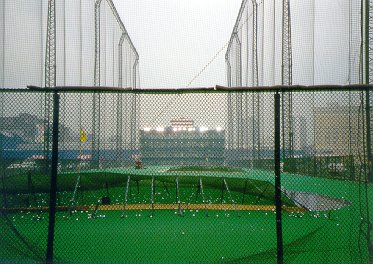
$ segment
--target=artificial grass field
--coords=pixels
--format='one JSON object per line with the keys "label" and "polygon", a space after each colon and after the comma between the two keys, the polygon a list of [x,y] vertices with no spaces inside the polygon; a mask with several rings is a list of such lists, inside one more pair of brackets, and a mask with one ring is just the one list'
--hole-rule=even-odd
{"label": "artificial grass field", "polygon": [[[138,210],[112,211],[98,210],[96,218],[90,218],[91,211],[80,210],[70,215],[63,211],[56,214],[55,244],[54,251],[56,260],[62,263],[142,262],[193,263],[208,262],[276,263],[276,244],[275,215],[273,211],[209,210],[206,217],[206,210],[184,210],[183,216],[179,216],[177,210],[156,210],[153,215],[151,210]],[[283,212],[284,259],[286,263],[344,263],[367,262],[367,252],[366,241],[359,232],[361,224],[359,206],[359,192],[365,192],[364,186],[359,187],[359,183],[303,176],[284,174],[282,176],[282,187],[291,190],[317,193],[350,201],[351,205],[340,209],[324,212]],[[48,216],[46,212],[24,212],[2,214],[0,225],[3,231],[1,240],[0,259],[6,261],[39,261],[44,257],[47,234]],[[180,193],[185,202],[201,202],[201,197],[196,197],[195,184],[189,184],[189,178],[201,176],[199,172],[170,172],[167,167],[153,167],[143,170],[136,170],[132,168],[82,172],[88,178],[99,174],[107,180],[117,178],[113,175],[131,175],[131,178],[142,177],[146,183],[140,186],[138,196],[137,187],[134,183],[129,203],[149,203],[151,190],[148,177],[155,176],[164,181],[175,176],[188,178]],[[241,173],[202,172],[204,177],[226,178],[228,183],[233,200],[241,202],[242,194],[238,185],[234,187],[238,179],[246,179],[257,180],[258,186],[266,187],[265,182],[274,183],[273,172],[245,170]],[[99,184],[100,188],[77,192],[77,204],[93,203],[105,194],[105,189]],[[163,203],[175,202],[174,189],[169,185],[170,196],[160,180],[156,185],[155,202]],[[122,204],[127,176],[120,183],[121,187],[111,187],[114,181],[109,183],[109,194],[113,204]],[[274,202],[268,198],[273,192],[268,184],[267,192],[258,200],[258,190],[247,194],[245,203],[250,204],[261,203],[266,205]],[[215,199],[216,203],[221,202],[221,180],[216,185],[217,189],[204,178],[206,199]],[[61,190],[58,204],[66,204],[73,191]],[[25,198],[17,198],[28,194],[13,194],[14,204],[18,204]],[[76,178],[76,174],[61,174],[58,183],[64,184],[63,176],[72,175]],[[369,197],[373,197],[373,189],[371,183],[368,187]],[[227,190],[225,191],[224,203],[230,203]],[[37,194],[36,200],[43,200],[43,194]],[[86,185],[82,175],[81,190]],[[73,180],[69,189],[73,189],[75,184]],[[372,212],[372,206],[367,211]],[[91,181],[92,186],[97,186]]]}

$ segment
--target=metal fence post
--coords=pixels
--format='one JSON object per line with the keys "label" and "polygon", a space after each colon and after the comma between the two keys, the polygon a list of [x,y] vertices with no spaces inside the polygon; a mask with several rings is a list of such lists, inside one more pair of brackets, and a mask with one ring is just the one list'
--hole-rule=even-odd
{"label": "metal fence post", "polygon": [[367,147],[368,167],[368,179],[366,179],[370,182],[373,182],[372,162],[373,161],[372,154],[372,149],[371,144],[372,140],[371,135],[371,115],[370,96],[370,90],[368,86],[366,89],[366,95],[365,100],[366,98],[366,104],[365,108],[366,112],[366,123],[367,131],[366,129],[367,143]]}
{"label": "metal fence post", "polygon": [[[371,121],[370,90],[368,86],[366,89],[366,123],[367,149],[368,165],[368,173],[366,183],[366,187],[369,182],[373,182],[373,172],[372,168],[373,164],[372,149],[371,142],[372,144],[371,131]],[[369,203],[368,195],[368,191],[366,190],[367,191],[366,195],[367,217],[368,230],[367,231],[367,239],[368,245],[369,259],[372,263],[373,259],[373,246],[371,238],[372,226],[372,224],[370,220]]]}
{"label": "metal fence post", "polygon": [[55,221],[56,201],[57,179],[58,155],[59,121],[59,95],[55,90],[53,97],[53,126],[52,145],[52,149],[51,172],[50,190],[49,213],[48,238],[46,257],[46,263],[53,263],[53,251],[54,233]]}
{"label": "metal fence post", "polygon": [[274,109],[275,129],[274,134],[275,134],[274,138],[275,140],[274,144],[275,170],[275,195],[276,217],[276,224],[277,246],[277,264],[283,264],[283,248],[282,225],[282,215],[281,186],[281,181],[280,158],[280,144],[281,132],[280,115],[281,111],[280,106],[280,94],[276,93],[274,96],[275,102]]}

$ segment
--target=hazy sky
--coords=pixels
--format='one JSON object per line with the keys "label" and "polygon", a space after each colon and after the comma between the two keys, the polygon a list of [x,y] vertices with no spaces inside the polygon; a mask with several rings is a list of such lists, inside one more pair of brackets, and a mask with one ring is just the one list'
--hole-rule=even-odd
{"label": "hazy sky", "polygon": [[[113,0],[123,22],[140,56],[140,88],[158,88],[193,87],[227,85],[225,58],[226,45],[232,32],[242,0]],[[291,12],[292,24],[293,84],[344,84],[358,82],[360,38],[359,0],[292,0]],[[44,60],[48,0],[1,0],[0,7],[0,34],[0,82],[1,87],[11,87],[22,88],[29,84],[43,86],[44,81]],[[56,68],[57,72],[57,85],[94,85],[95,34],[94,13],[94,0],[62,0],[56,2],[57,44]],[[259,77],[264,85],[281,84],[281,6],[277,5],[278,0],[260,0],[258,4],[258,45]],[[110,10],[102,4],[101,55],[101,86],[119,86],[117,47],[121,32]],[[220,51],[219,55],[193,83],[189,83],[214,57]],[[251,42],[245,41],[245,35],[242,35],[243,50],[250,50]],[[251,58],[243,53],[242,60]],[[252,32],[250,25],[247,32]],[[243,73],[249,72],[245,67]]]}
{"label": "hazy sky", "polygon": [[[229,40],[242,0],[159,0],[155,1],[147,0],[113,0],[128,32],[140,56],[140,82],[141,88],[163,88],[186,87],[191,81]],[[217,84],[226,85],[225,61],[224,57],[226,48],[220,54],[201,76],[192,83],[189,87],[213,86]]]}
{"label": "hazy sky", "polygon": [[[140,55],[140,79],[142,88],[155,87],[185,87],[229,40],[242,0],[160,0],[156,1],[144,0],[113,0],[124,23]],[[360,10],[358,0],[352,0],[350,8],[347,2],[340,0],[293,0],[292,5],[292,17],[294,80],[294,84],[347,84],[349,79],[348,72],[348,55],[349,28],[355,33],[351,33],[350,37],[354,43],[350,51],[353,67],[357,69],[359,43],[354,41],[360,31],[358,14]],[[199,78],[194,81],[190,86],[212,86],[216,84],[226,85],[226,68],[224,60],[225,49]],[[258,1],[259,13],[265,2],[269,15],[273,0]],[[265,25],[267,34],[272,34],[271,24],[273,19],[273,14],[266,19]],[[277,33],[280,41],[281,31],[280,10],[278,10]],[[280,46],[282,42],[278,42],[277,54],[281,54]],[[315,60],[315,66],[311,65],[312,55]],[[264,43],[270,43],[269,35]],[[356,77],[352,76],[352,83],[356,82]],[[275,70],[280,77],[281,70]],[[315,44],[311,43],[313,35]],[[265,70],[271,66],[267,64]]]}

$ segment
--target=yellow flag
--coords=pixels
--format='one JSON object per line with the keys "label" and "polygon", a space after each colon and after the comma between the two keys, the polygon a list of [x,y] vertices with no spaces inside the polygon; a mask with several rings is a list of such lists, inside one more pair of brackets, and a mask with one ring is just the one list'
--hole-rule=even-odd
{"label": "yellow flag", "polygon": [[85,130],[82,128],[80,131],[80,141],[84,143],[85,142],[87,141],[87,136]]}

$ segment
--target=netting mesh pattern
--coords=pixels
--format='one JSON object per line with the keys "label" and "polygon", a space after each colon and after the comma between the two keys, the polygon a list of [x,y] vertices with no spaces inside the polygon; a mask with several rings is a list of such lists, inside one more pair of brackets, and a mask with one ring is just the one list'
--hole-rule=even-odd
{"label": "netting mesh pattern", "polygon": [[[97,1],[92,0],[74,1],[64,0],[55,2],[56,15],[55,36],[57,40],[55,51],[56,86],[97,86],[130,87],[135,88],[139,86],[139,55],[111,0]],[[46,70],[45,63],[47,36],[48,0],[32,0],[27,2],[20,0],[2,0],[0,4],[0,12],[1,16],[0,23],[1,32],[0,37],[1,46],[0,81],[0,88],[24,88],[28,85],[46,86],[45,81]]]}
{"label": "netting mesh pattern", "polygon": [[[225,57],[227,68],[227,84],[232,87],[245,86],[268,86],[285,84],[283,72],[288,69],[291,73],[291,84],[297,85],[340,84],[353,84],[362,83],[363,52],[366,44],[362,38],[361,32],[365,27],[361,14],[361,1],[342,1],[334,0],[328,1],[310,0],[278,1],[272,0],[266,1],[244,0],[239,11],[235,25],[233,29]],[[289,2],[289,25],[284,23],[283,2]]]}
{"label": "netting mesh pattern", "polygon": [[[90,262],[235,262],[276,263],[276,234],[274,154],[274,92],[242,91],[157,92],[140,90],[121,92],[59,92],[59,142],[57,172],[57,195],[54,250],[54,261],[75,263]],[[369,218],[372,208],[367,197],[371,197],[373,191],[368,174],[366,135],[367,129],[366,92],[362,90],[315,92],[293,91],[294,103],[313,102],[310,108],[294,107],[294,155],[281,160],[284,252],[284,261],[294,263],[341,263],[368,262]],[[2,90],[0,94],[1,220],[0,224],[2,229],[0,256],[1,261],[44,261],[47,244],[52,144],[45,144],[51,138],[53,118],[46,122],[44,113],[45,93],[40,91]],[[263,102],[257,126],[260,131],[260,144],[253,144],[253,115],[250,108],[242,108],[240,118],[231,118],[231,96],[243,101],[254,96]],[[100,98],[100,107],[94,107],[94,94]]]}

